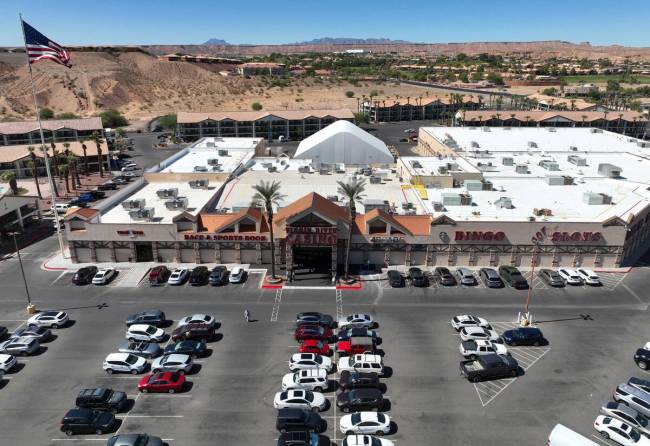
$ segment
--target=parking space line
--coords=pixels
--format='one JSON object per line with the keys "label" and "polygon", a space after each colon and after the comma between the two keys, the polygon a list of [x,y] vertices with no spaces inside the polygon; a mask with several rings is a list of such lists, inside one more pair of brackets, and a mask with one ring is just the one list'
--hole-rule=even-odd
{"label": "parking space line", "polygon": [[[69,441],[73,442],[94,441],[102,441],[106,442],[108,438],[108,437],[104,438],[53,438],[49,441]],[[165,442],[172,442],[176,440],[172,438],[163,438],[161,439]]]}
{"label": "parking space line", "polygon": [[120,418],[124,421],[127,417],[130,418],[184,418],[184,415],[153,415],[137,414],[133,415],[129,413],[121,415],[116,415],[116,418]]}
{"label": "parking space line", "polygon": [[342,306],[343,302],[342,295],[342,291],[340,290],[336,290],[336,313],[337,321],[341,319],[343,316],[343,310]]}
{"label": "parking space line", "polygon": [[276,293],[274,303],[272,310],[270,321],[273,322],[277,322],[282,295],[282,288],[276,290]]}
{"label": "parking space line", "polygon": [[597,440],[600,444],[604,444],[605,445],[610,446],[611,444],[600,436],[593,434],[590,436]]}

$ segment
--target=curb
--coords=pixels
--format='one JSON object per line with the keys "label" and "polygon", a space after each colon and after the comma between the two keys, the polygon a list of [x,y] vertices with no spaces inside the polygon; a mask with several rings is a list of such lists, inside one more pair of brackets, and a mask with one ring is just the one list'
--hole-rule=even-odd
{"label": "curb", "polygon": [[47,266],[48,262],[58,255],[58,253],[55,253],[47,259],[41,264],[40,268],[45,271],[67,271],[67,268],[57,267],[51,267]]}

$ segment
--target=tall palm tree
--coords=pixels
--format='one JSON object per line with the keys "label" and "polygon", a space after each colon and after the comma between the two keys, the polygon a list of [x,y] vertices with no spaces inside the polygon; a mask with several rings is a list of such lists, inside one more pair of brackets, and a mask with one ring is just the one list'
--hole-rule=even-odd
{"label": "tall palm tree", "polygon": [[266,211],[270,234],[271,258],[271,262],[272,272],[271,276],[274,280],[276,278],[274,237],[273,218],[274,215],[273,206],[279,206],[281,201],[287,196],[280,193],[281,184],[279,181],[267,182],[261,180],[259,184],[252,187],[255,192],[253,197],[253,201],[263,205]]}
{"label": "tall palm tree", "polygon": [[69,176],[69,172],[70,172],[69,168],[67,164],[64,164],[60,166],[60,171],[62,176],[65,181],[65,185],[66,193],[68,194],[70,193],[69,180],[68,182]]}
{"label": "tall palm tree", "polygon": [[42,199],[42,196],[38,179],[37,162],[37,158],[35,152],[35,147],[29,146],[28,148],[30,159],[28,163],[28,167],[32,172],[36,187],[37,191],[38,197]]}
{"label": "tall palm tree", "polygon": [[71,177],[72,183],[72,187],[76,190],[78,186],[81,186],[80,180],[78,176],[77,162],[77,158],[75,154],[69,151],[66,160],[70,170]]}
{"label": "tall palm tree", "polygon": [[54,166],[55,175],[60,177],[60,175],[58,163],[58,153],[56,145],[53,141],[49,144],[51,145],[52,153],[52,159]]}
{"label": "tall palm tree", "polygon": [[88,167],[87,148],[86,143],[85,145],[86,140],[80,140],[81,146],[83,153],[84,170],[84,174],[87,176],[89,174]]}
{"label": "tall palm tree", "polygon": [[364,179],[358,179],[345,183],[337,180],[338,188],[338,193],[339,193],[347,197],[350,212],[349,227],[349,232],[346,246],[344,270],[344,278],[348,280],[349,274],[349,259],[351,243],[352,233],[356,217],[356,203],[362,201],[366,183]]}
{"label": "tall palm tree", "polygon": [[103,173],[102,154],[101,144],[104,142],[98,132],[93,132],[92,137],[92,139],[97,149],[97,157],[99,169],[100,177],[103,177]]}

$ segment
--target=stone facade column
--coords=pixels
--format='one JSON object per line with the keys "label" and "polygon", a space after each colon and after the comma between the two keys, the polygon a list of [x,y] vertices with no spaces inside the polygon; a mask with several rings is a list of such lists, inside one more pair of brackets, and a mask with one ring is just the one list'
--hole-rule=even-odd
{"label": "stone facade column", "polygon": [[199,242],[194,242],[193,245],[194,251],[195,263],[199,264],[201,263],[200,252]]}
{"label": "stone facade column", "polygon": [[425,265],[428,266],[432,266],[433,264],[433,249],[431,245],[426,245],[425,261]]}
{"label": "stone facade column", "polygon": [[391,249],[390,247],[385,249],[384,261],[386,266],[388,266],[390,265]]}
{"label": "stone facade column", "polygon": [[[293,254],[292,245],[288,243],[285,243],[285,249],[286,267],[287,273],[293,270]],[[276,243],[276,265],[281,263],[281,256],[280,247],[281,247],[280,243]]]}
{"label": "stone facade column", "polygon": [[175,242],[174,246],[175,250],[175,260],[177,263],[181,263],[182,261],[181,246],[180,242]]}
{"label": "stone facade column", "polygon": [[406,245],[405,252],[405,266],[411,266],[411,253],[412,253],[411,249],[411,245],[409,244],[410,245]]}
{"label": "stone facade column", "polygon": [[256,246],[256,263],[258,264],[262,264],[263,259],[262,254],[261,243],[257,242],[255,246]]}
{"label": "stone facade column", "polygon": [[156,261],[161,261],[159,255],[158,244],[159,243],[155,241],[153,242],[152,243],[152,249],[153,261],[158,262]]}
{"label": "stone facade column", "polygon": [[215,243],[214,249],[215,253],[215,263],[219,263],[218,264],[222,263],[221,251],[221,247],[220,243]]}
{"label": "stone facade column", "polygon": [[95,243],[94,241],[91,241],[89,244],[90,249],[91,261],[92,262],[97,262],[97,255]]}
{"label": "stone facade column", "polygon": [[241,263],[241,243],[237,243],[236,246],[236,263]]}
{"label": "stone facade column", "polygon": [[137,255],[136,251],[135,242],[134,241],[130,241],[129,243],[130,253],[130,262],[137,262]]}
{"label": "stone facade column", "polygon": [[338,244],[336,243],[332,245],[331,262],[331,272],[333,277],[337,276],[338,262]]}
{"label": "stone facade column", "polygon": [[74,242],[68,242],[68,248],[70,253],[71,261],[74,263],[78,263],[78,259],[76,246]]}
{"label": "stone facade column", "polygon": [[111,262],[116,262],[116,242],[110,242],[110,254]]}

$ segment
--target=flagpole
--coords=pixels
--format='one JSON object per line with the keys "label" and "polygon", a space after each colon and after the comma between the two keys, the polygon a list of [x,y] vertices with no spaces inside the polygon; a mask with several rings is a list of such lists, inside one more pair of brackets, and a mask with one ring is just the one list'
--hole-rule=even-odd
{"label": "flagpole", "polygon": [[19,12],[21,30],[22,30],[25,47],[25,51],[28,64],[29,74],[33,99],[38,123],[40,136],[46,171],[48,178],[51,195],[51,206],[56,222],[55,226],[56,228],[61,256],[65,259],[65,250],[62,232],[58,219],[58,213],[56,207],[56,196],[53,177],[51,173],[48,154],[48,148],[45,142],[43,130],[40,115],[40,111],[37,99],[31,64],[29,60],[29,56],[27,46],[25,32],[23,24],[22,16]]}

